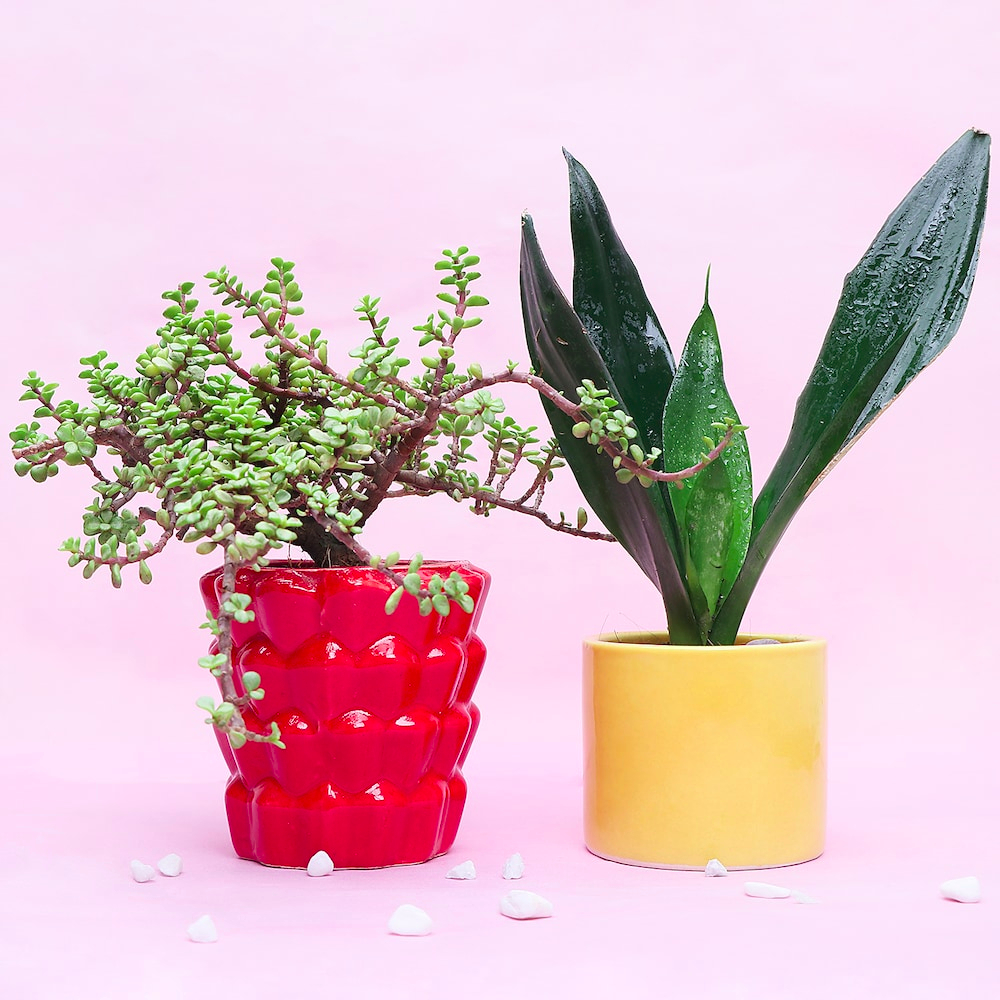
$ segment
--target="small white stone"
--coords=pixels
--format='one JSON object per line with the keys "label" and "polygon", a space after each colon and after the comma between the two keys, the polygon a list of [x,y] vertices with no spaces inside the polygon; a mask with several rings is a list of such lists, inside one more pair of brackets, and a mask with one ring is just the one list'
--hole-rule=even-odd
{"label": "small white stone", "polygon": [[321,877],[331,874],[334,870],[334,864],[331,858],[327,852],[321,850],[312,856],[308,862],[307,871],[308,875],[314,877]]}
{"label": "small white stone", "polygon": [[388,924],[389,933],[401,936],[422,936],[430,934],[433,929],[433,924],[431,919],[425,911],[411,904],[404,904],[397,908],[390,918]]}
{"label": "small white stone", "polygon": [[779,640],[771,638],[759,638],[748,641],[745,645],[750,646],[781,644]]}
{"label": "small white stone", "polygon": [[132,878],[138,883],[144,883],[155,879],[156,872],[153,867],[138,860],[131,860],[130,867]]}
{"label": "small white stone", "polygon": [[791,897],[796,903],[805,904],[813,904],[817,901],[807,894],[799,890],[792,890]]}
{"label": "small white stone", "polygon": [[524,890],[513,890],[502,898],[500,904],[500,910],[503,915],[519,920],[533,919],[551,917],[553,913],[552,903],[538,894]]}
{"label": "small white stone", "polygon": [[712,859],[707,863],[705,870],[706,877],[720,877],[728,875],[728,869],[717,859]]}
{"label": "small white stone", "polygon": [[160,859],[157,866],[161,874],[167,877],[175,877],[182,873],[183,868],[182,859],[175,853],[171,853]]}
{"label": "small white stone", "polygon": [[521,853],[515,853],[505,860],[502,870],[502,877],[507,880],[519,879],[524,876],[525,866]]}
{"label": "small white stone", "polygon": [[190,940],[197,943],[213,943],[218,941],[218,933],[214,923],[209,915],[203,915],[188,927],[187,932]]}
{"label": "small white stone", "polygon": [[790,889],[763,882],[746,882],[744,885],[745,894],[752,897],[773,899],[790,897],[792,893]]}
{"label": "small white stone", "polygon": [[465,880],[469,880],[476,879],[477,875],[473,861],[468,860],[452,868],[447,872],[446,877],[450,879]]}
{"label": "small white stone", "polygon": [[945,881],[940,887],[941,895],[947,899],[963,903],[973,903],[981,901],[981,891],[978,877],[969,876]]}

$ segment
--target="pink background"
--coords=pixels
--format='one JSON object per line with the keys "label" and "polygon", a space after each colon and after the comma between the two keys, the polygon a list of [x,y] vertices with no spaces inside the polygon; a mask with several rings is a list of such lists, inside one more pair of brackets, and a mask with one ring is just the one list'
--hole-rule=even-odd
{"label": "pink background", "polygon": [[[812,864],[766,876],[815,896],[813,907],[744,898],[740,876],[722,880],[611,865],[588,855],[581,844],[580,638],[600,630],[662,627],[658,597],[621,550],[557,536],[524,517],[475,518],[447,502],[401,502],[370,529],[369,548],[472,559],[495,576],[482,630],[490,651],[477,699],[484,720],[466,769],[472,793],[453,854],[424,867],[311,880],[232,858],[220,802],[225,766],[192,701],[210,688],[195,662],[205,646],[195,579],[212,565],[183,546],[156,560],[154,587],[116,591],[67,570],[57,545],[78,528],[89,476],[67,471],[41,488],[2,473],[7,556],[2,754],[6,810],[0,880],[0,993],[14,998],[205,998],[233,980],[247,998],[286,986],[301,994],[440,996],[454,984],[468,996],[981,997],[997,990],[998,862],[997,481],[992,422],[1000,303],[1000,232],[988,219],[977,284],[958,340],[812,497],[787,534],[748,613],[749,628],[827,636],[830,647],[830,817],[828,854]],[[676,350],[697,311],[707,263],[733,397],[738,402],[760,482],[775,458],[847,273],[895,203],[966,127],[998,130],[1000,13],[989,3],[618,3],[421,3],[39,3],[8,10],[0,45],[5,110],[2,203],[7,360],[0,397],[5,427],[31,418],[18,384],[29,367],[77,392],[75,359],[100,347],[127,362],[154,338],[162,290],[223,264],[251,279],[275,253],[297,261],[309,321],[352,347],[359,333],[350,308],[362,293],[380,294],[399,331],[423,319],[434,303],[436,251],[463,241],[482,255],[488,322],[466,338],[466,356],[489,367],[525,357],[517,288],[519,213],[530,209],[556,275],[570,283],[564,144],[594,172]],[[556,918],[523,926],[497,916],[502,858],[517,849],[529,863],[525,886],[553,899]],[[428,908],[439,929],[427,940],[391,939],[383,930],[389,912],[406,900]],[[151,861],[172,850],[186,858],[185,876],[138,886],[126,874],[132,856]],[[965,907],[936,898],[940,881],[969,873],[983,880],[984,902]],[[213,914],[223,939],[211,949],[187,944],[183,929],[204,911]],[[476,883],[446,882],[443,871],[468,856],[483,872]],[[524,393],[506,392],[511,411],[537,420],[541,409]],[[555,508],[580,502],[567,476]]]}

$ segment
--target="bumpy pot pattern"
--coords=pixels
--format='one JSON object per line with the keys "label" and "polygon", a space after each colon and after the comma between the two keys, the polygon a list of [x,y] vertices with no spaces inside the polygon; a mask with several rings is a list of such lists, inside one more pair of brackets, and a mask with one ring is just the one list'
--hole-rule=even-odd
{"label": "bumpy pot pattern", "polygon": [[[337,867],[365,868],[422,862],[446,852],[454,841],[467,795],[461,770],[480,715],[470,700],[485,660],[485,647],[474,632],[489,585],[489,574],[466,563],[426,563],[420,574],[460,572],[476,605],[471,615],[453,606],[449,616],[419,616],[415,600],[407,595],[393,615],[385,615],[384,605],[392,586],[368,567],[319,569],[311,566],[273,563],[262,572],[240,571],[237,590],[251,597],[255,620],[233,626],[235,675],[250,669],[259,673],[266,696],[246,709],[248,727],[265,733],[276,720],[287,748],[252,742],[235,751],[221,735],[220,745],[231,772],[225,796],[232,840],[238,856],[274,866],[304,867],[318,850],[327,850]],[[218,614],[221,570],[201,578],[203,601],[213,614]]]}

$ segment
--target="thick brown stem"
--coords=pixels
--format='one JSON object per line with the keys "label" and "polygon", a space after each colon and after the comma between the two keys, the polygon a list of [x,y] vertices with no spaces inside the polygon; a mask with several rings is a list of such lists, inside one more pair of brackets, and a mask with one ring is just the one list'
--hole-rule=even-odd
{"label": "thick brown stem", "polygon": [[364,565],[363,561],[331,533],[324,528],[313,517],[297,512],[296,516],[302,520],[302,524],[296,531],[295,544],[304,550],[317,567],[328,567]]}
{"label": "thick brown stem", "polygon": [[389,453],[383,461],[376,464],[371,476],[373,487],[364,501],[357,506],[362,515],[360,524],[364,524],[385,498],[389,491],[397,480],[401,471],[414,453],[437,425],[441,407],[436,396],[428,404],[423,416]]}

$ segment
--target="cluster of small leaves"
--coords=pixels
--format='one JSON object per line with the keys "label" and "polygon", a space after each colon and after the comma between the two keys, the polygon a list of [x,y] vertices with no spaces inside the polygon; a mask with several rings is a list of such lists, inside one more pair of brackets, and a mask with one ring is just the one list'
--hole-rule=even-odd
{"label": "cluster of small leaves", "polygon": [[571,430],[576,438],[585,439],[599,449],[607,450],[607,443],[612,445],[621,453],[614,456],[613,463],[618,481],[626,484],[638,475],[641,484],[646,487],[651,486],[654,480],[622,466],[622,458],[625,454],[640,466],[651,469],[660,454],[660,449],[654,449],[648,456],[633,442],[638,433],[630,416],[611,395],[608,390],[599,388],[591,380],[585,380],[579,390],[581,409],[585,411],[589,419],[577,422]]}
{"label": "cluster of small leaves", "polygon": [[617,481],[626,484],[636,477],[642,486],[648,488],[657,480],[669,480],[676,488],[683,488],[685,479],[696,474],[717,458],[735,434],[749,429],[732,418],[710,424],[711,428],[721,432],[718,441],[706,436],[702,439],[707,451],[700,453],[698,464],[678,473],[654,470],[662,451],[656,447],[646,454],[634,441],[638,435],[633,419],[611,395],[608,390],[599,388],[591,380],[585,380],[578,391],[583,419],[577,421],[572,428],[573,435],[580,439],[585,439],[599,451],[609,451]]}
{"label": "cluster of small leaves", "polygon": [[[304,313],[293,262],[274,257],[261,288],[251,288],[224,267],[205,276],[222,309],[200,308],[191,281],[163,293],[166,305],[155,342],[138,355],[133,375],[122,372],[103,350],[81,360],[80,376],[89,392],[85,403],[56,399],[57,386],[32,371],[24,381],[24,399],[35,403],[34,420],[11,433],[17,473],[42,483],[65,466],[87,465],[94,476],[94,499],[84,510],[82,534],[62,543],[71,565],[81,565],[85,578],[105,569],[116,588],[131,566],[144,584],[152,580],[149,561],[174,538],[193,544],[201,554],[220,553],[228,567],[261,567],[270,553],[292,543],[302,544],[317,562],[371,563],[396,584],[386,608],[392,610],[410,594],[423,614],[473,610],[467,585],[458,577],[421,576],[419,555],[397,574],[398,556],[383,560],[366,552],[358,537],[374,511],[386,498],[442,492],[483,515],[500,506],[534,515],[553,528],[596,537],[609,537],[582,530],[586,517],[552,519],[539,510],[546,483],[563,463],[553,440],[540,447],[535,427],[518,424],[488,387],[500,381],[526,381],[512,362],[503,373],[486,376],[476,362],[460,369],[455,360],[457,338],[482,322],[473,312],[489,304],[473,290],[479,258],[463,247],[445,251],[435,267],[442,275],[441,307],[416,326],[419,369],[403,353],[377,298],[364,296],[354,311],[368,330],[346,370],[331,366],[331,346],[318,328],[300,332],[294,323]],[[241,711],[264,695],[258,687],[236,696],[231,658],[231,624],[249,612],[233,588],[223,592],[220,618],[213,624],[218,650],[202,660],[224,689],[221,705],[204,703],[211,722],[228,733],[231,741],[280,738],[251,733]],[[246,364],[235,338],[239,323],[249,323],[249,339],[259,341],[257,360]],[[504,494],[519,467],[531,471],[514,499]]]}
{"label": "cluster of small leaves", "polygon": [[372,557],[371,566],[387,574],[398,585],[386,601],[385,610],[388,615],[394,612],[405,594],[410,594],[417,599],[420,614],[425,616],[435,612],[444,617],[449,616],[453,603],[465,612],[472,613],[474,605],[468,585],[456,571],[444,578],[438,573],[433,574],[425,583],[419,572],[423,564],[423,557],[418,553],[411,558],[402,576],[394,570],[399,562],[399,553],[393,553],[384,558]]}
{"label": "cluster of small leaves", "polygon": [[202,627],[207,628],[217,637],[216,651],[199,659],[198,665],[208,670],[218,679],[223,690],[224,698],[218,705],[213,698],[205,696],[197,700],[196,704],[208,713],[209,717],[206,722],[225,732],[232,747],[237,750],[249,741],[273,744],[282,749],[286,746],[281,739],[280,727],[273,722],[265,732],[258,732],[248,727],[243,709],[264,698],[265,692],[261,685],[261,675],[254,670],[242,671],[241,679],[245,694],[238,697],[233,683],[230,654],[221,650],[223,643],[229,649],[231,642],[231,622],[245,624],[253,621],[256,615],[250,608],[251,598],[247,595],[231,591],[227,597],[224,593],[218,619],[209,612]]}

